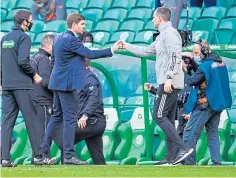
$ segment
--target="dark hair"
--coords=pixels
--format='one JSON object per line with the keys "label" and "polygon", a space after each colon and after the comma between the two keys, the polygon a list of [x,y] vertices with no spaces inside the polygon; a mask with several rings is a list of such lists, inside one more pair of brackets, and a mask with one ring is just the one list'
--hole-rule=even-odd
{"label": "dark hair", "polygon": [[87,39],[91,40],[89,42],[93,43],[94,41],[93,36],[91,32],[84,32],[80,37],[81,41],[83,42],[87,42],[86,39]]}
{"label": "dark hair", "polygon": [[171,12],[169,8],[165,7],[160,7],[156,9],[156,13],[161,16],[163,16],[161,17],[165,20],[163,21],[170,21],[171,16]]}
{"label": "dark hair", "polygon": [[72,24],[74,23],[78,24],[81,20],[85,20],[85,17],[76,12],[74,12],[72,13],[67,16],[67,21],[66,19],[68,28],[72,28]]}
{"label": "dark hair", "polygon": [[27,22],[31,14],[31,12],[27,10],[20,10],[16,12],[14,16],[14,23],[17,27],[21,26],[24,20],[27,20]]}

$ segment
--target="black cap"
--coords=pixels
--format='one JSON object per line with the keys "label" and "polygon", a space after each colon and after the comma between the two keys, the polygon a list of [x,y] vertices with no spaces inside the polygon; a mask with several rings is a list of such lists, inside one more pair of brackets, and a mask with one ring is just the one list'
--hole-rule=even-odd
{"label": "black cap", "polygon": [[31,12],[27,10],[19,10],[19,12],[18,10],[14,16],[14,19],[16,17],[20,19],[27,20],[28,20],[28,19],[31,14]]}

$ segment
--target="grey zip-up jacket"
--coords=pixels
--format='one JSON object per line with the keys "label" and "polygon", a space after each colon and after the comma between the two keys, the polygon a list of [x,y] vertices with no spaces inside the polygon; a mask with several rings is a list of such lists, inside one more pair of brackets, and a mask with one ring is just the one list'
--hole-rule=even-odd
{"label": "grey zip-up jacket", "polygon": [[165,83],[167,79],[168,78],[172,78],[172,84],[175,89],[183,89],[184,87],[184,74],[182,68],[182,55],[181,57],[182,51],[182,41],[181,37],[176,29],[173,28],[171,22],[167,22],[165,23],[160,25],[158,29],[160,33],[160,34],[152,44],[148,46],[140,46],[129,44],[127,42],[127,46],[126,48],[129,52],[133,53],[138,56],[149,56],[156,55],[156,63],[155,67],[156,73],[156,77],[159,85]]}

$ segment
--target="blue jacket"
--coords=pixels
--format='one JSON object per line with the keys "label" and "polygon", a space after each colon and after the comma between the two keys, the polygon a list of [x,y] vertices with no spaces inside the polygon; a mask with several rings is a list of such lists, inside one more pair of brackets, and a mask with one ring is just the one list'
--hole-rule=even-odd
{"label": "blue jacket", "polygon": [[50,79],[49,85],[49,89],[54,90],[63,91],[67,91],[78,90],[83,88],[85,84],[86,71],[84,58],[94,59],[104,57],[111,57],[112,53],[110,48],[103,50],[91,50],[83,46],[81,40],[77,37],[71,31],[67,31],[55,37],[53,48],[54,61],[52,73]]}
{"label": "blue jacket", "polygon": [[195,106],[197,101],[197,94],[199,90],[199,85],[204,81],[206,81],[206,97],[207,97],[210,108],[215,111],[221,111],[227,108],[230,108],[232,104],[232,99],[229,85],[229,81],[227,68],[225,64],[217,53],[212,52],[209,56],[209,58],[204,60],[203,61],[196,72],[191,78],[189,85],[193,87],[194,86],[191,90],[190,96],[187,104],[185,109],[185,113],[187,114],[191,112]]}
{"label": "blue jacket", "polygon": [[86,70],[86,75],[85,86],[82,90],[78,91],[78,118],[81,118],[82,115],[87,115],[89,119],[93,118],[100,119],[100,120],[105,121],[104,112],[103,98],[102,93],[102,89],[99,81],[95,74],[89,69]]}

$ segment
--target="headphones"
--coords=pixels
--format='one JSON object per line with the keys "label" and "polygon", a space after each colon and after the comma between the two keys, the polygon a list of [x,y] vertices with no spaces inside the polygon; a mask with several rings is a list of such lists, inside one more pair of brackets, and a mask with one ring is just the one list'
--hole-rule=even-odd
{"label": "headphones", "polygon": [[202,45],[202,41],[200,38],[199,40],[195,42],[195,43],[200,45],[201,47],[201,53],[202,53],[204,57],[208,57],[210,52],[210,51],[209,47],[208,47],[203,44]]}

